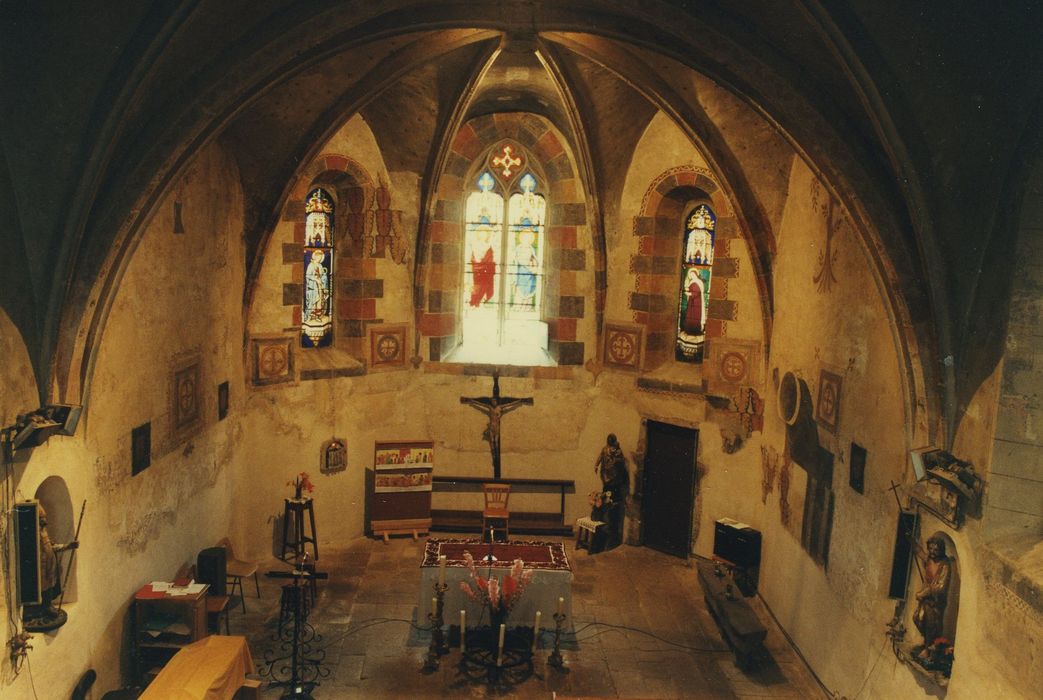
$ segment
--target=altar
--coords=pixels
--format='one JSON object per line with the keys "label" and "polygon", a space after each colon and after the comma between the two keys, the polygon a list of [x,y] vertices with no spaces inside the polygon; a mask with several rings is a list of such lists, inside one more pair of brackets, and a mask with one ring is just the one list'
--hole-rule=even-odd
{"label": "altar", "polygon": [[[509,573],[515,559],[521,559],[527,569],[534,570],[532,580],[513,608],[507,621],[508,626],[532,627],[537,610],[542,611],[542,626],[553,625],[552,615],[557,610],[559,598],[563,600],[563,611],[567,615],[565,626],[570,629],[573,625],[571,601],[572,568],[561,542],[515,541],[490,545],[477,539],[428,539],[421,565],[421,577],[417,605],[417,624],[427,624],[439,572],[439,555],[447,557],[445,578],[447,586],[443,614],[446,624],[459,626],[460,610],[466,610],[467,627],[489,625],[489,613],[486,605],[470,600],[460,587],[460,581],[470,581],[470,572],[464,559],[464,551],[470,552],[475,561],[480,575],[487,578],[491,575],[500,580]],[[496,559],[491,562],[481,560],[490,554]]]}

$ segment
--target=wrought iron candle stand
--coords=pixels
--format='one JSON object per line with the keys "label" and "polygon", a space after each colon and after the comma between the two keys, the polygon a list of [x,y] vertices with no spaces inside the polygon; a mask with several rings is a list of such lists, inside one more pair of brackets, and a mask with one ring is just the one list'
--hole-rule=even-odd
{"label": "wrought iron candle stand", "polygon": [[560,651],[560,640],[564,621],[567,617],[565,613],[554,613],[553,617],[556,623],[554,641],[554,647],[552,652],[548,658],[548,665],[561,673],[568,673],[569,669],[564,666],[564,661]]}
{"label": "wrought iron candle stand", "polygon": [[485,683],[492,689],[505,691],[524,682],[534,674],[532,642],[528,635],[517,630],[506,632],[502,652],[499,646],[499,628],[504,619],[497,619],[488,627],[477,627],[467,631],[465,648],[462,652],[458,668],[459,674],[474,683]]}
{"label": "wrought iron candle stand", "polygon": [[448,653],[448,649],[442,627],[444,623],[443,613],[445,592],[449,589],[447,584],[434,583],[434,588],[436,599],[435,611],[427,614],[432,627],[432,635],[423,670],[429,673],[438,670],[440,657]]}
{"label": "wrought iron candle stand", "polygon": [[313,700],[311,692],[319,683],[319,679],[329,678],[330,670],[322,665],[325,660],[325,650],[314,648],[323,638],[307,620],[308,610],[304,597],[308,594],[307,586],[311,577],[326,578],[326,573],[312,574],[299,565],[293,572],[268,572],[268,577],[281,578],[293,578],[292,590],[295,594],[292,626],[283,625],[281,619],[277,630],[271,639],[278,643],[278,651],[269,648],[264,654],[264,663],[260,665],[259,674],[271,678],[270,686],[287,688],[280,700]]}

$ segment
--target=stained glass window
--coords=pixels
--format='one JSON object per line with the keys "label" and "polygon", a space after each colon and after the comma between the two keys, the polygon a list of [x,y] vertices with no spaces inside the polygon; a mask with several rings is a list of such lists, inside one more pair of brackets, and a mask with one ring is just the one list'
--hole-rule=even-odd
{"label": "stained glass window", "polygon": [[303,299],[301,315],[301,345],[306,348],[329,346],[332,342],[332,336],[333,230],[334,205],[330,194],[321,188],[316,188],[309,195],[306,202]]}
{"label": "stained glass window", "polygon": [[[526,344],[531,322],[539,322],[542,303],[543,255],[546,209],[546,199],[537,192],[540,184],[532,171],[518,171],[525,160],[506,146],[490,155],[489,169],[482,171],[475,181],[475,189],[467,198],[465,207],[466,241],[465,247],[463,317],[464,342],[492,347],[510,344]],[[506,200],[503,193],[513,191]]]}
{"label": "stained glass window", "polygon": [[535,194],[537,181],[531,173],[527,173],[518,181],[522,191],[511,196],[509,201],[508,230],[509,267],[507,284],[509,288],[508,303],[509,314],[515,317],[538,317],[542,287],[542,249],[546,201],[541,195]]}
{"label": "stained glass window", "polygon": [[680,269],[679,309],[675,350],[675,359],[686,362],[702,362],[705,341],[705,330],[709,301],[716,218],[712,210],[706,204],[699,204],[685,218],[685,230],[684,247]]}

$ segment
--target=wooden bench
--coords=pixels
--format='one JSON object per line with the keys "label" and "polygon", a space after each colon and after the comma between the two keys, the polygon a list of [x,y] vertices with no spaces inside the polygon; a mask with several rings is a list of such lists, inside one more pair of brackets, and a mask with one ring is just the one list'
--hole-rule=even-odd
{"label": "wooden bench", "polygon": [[746,672],[752,670],[768,655],[763,646],[767,631],[754,612],[727,575],[718,575],[715,565],[711,562],[699,561],[698,566],[698,578],[703,589],[706,602],[725,639],[734,651],[739,668]]}

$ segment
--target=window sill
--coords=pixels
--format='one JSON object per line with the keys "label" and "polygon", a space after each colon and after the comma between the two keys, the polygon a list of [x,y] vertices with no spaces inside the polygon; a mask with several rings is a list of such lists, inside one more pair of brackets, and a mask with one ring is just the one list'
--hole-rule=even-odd
{"label": "window sill", "polygon": [[300,381],[306,381],[366,375],[367,371],[366,365],[346,352],[335,347],[314,349],[298,349]]}
{"label": "window sill", "polygon": [[497,348],[492,348],[484,344],[472,344],[464,343],[452,350],[441,362],[449,364],[477,364],[502,365],[528,367],[551,367],[556,365],[545,350],[539,347],[514,345]]}

